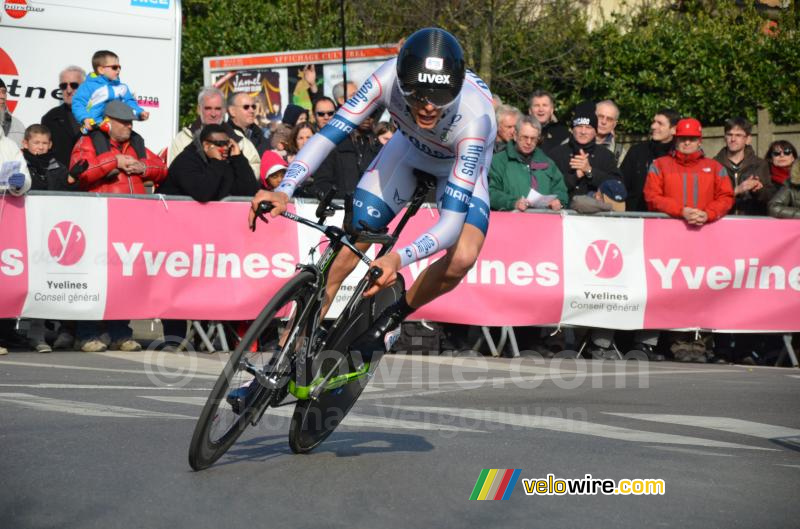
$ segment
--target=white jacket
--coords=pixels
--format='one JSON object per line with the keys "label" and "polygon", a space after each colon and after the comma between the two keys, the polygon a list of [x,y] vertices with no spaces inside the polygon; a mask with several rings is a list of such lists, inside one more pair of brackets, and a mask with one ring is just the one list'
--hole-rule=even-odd
{"label": "white jacket", "polygon": [[23,186],[20,190],[2,185],[0,185],[0,193],[7,191],[16,196],[20,196],[27,192],[31,186],[31,178],[26,161],[20,149],[15,142],[5,136],[1,127],[0,130],[0,170],[2,170],[2,165],[6,162],[20,161],[20,171],[25,177],[25,182]]}

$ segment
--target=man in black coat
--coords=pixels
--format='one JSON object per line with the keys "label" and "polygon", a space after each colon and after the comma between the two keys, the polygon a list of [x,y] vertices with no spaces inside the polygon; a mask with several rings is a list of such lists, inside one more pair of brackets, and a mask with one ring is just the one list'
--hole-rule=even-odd
{"label": "man in black coat", "polygon": [[628,197],[626,201],[626,211],[645,212],[649,209],[644,199],[643,191],[650,164],[657,158],[667,155],[674,147],[674,136],[680,116],[676,111],[669,109],[660,109],[654,116],[651,126],[650,140],[635,144],[630,148],[623,161],[620,168],[623,176],[623,181],[628,192]]}
{"label": "man in black coat", "polygon": [[591,102],[585,102],[576,107],[572,124],[572,133],[567,142],[554,148],[549,155],[557,165],[564,177],[570,199],[577,195],[584,195],[591,191],[597,190],[602,182],[609,179],[621,179],[621,175],[612,153],[604,147],[596,145],[595,140],[597,132],[597,117],[595,111],[595,104]]}
{"label": "man in black coat", "polygon": [[337,188],[336,198],[344,198],[346,194],[353,194],[361,177],[382,147],[372,131],[374,115],[363,122],[328,155],[315,174],[314,185],[317,193],[324,194],[335,184]]}
{"label": "man in black coat", "polygon": [[63,99],[63,103],[49,110],[41,119],[41,124],[49,128],[53,145],[53,154],[58,162],[65,166],[69,165],[71,153],[75,144],[81,136],[80,127],[71,110],[72,99],[79,86],[85,79],[85,71],[76,66],[68,66],[59,75],[59,86]]}
{"label": "man in black coat", "polygon": [[210,124],[203,127],[199,136],[178,155],[169,167],[167,179],[159,186],[158,193],[177,195],[187,195],[200,202],[220,200],[228,196],[253,196],[259,189],[259,184],[247,160],[242,154],[237,142],[231,139],[227,130],[223,125]]}

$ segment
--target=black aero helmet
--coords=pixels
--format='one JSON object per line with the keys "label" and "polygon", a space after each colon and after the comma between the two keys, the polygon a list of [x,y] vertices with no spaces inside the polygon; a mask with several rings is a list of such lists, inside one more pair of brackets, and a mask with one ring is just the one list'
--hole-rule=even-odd
{"label": "black aero helmet", "polygon": [[415,102],[430,103],[437,107],[444,107],[453,102],[459,94],[463,84],[465,72],[465,64],[463,50],[454,36],[440,28],[424,28],[413,33],[405,42],[401,48],[397,60],[397,76],[399,87],[409,106]]}

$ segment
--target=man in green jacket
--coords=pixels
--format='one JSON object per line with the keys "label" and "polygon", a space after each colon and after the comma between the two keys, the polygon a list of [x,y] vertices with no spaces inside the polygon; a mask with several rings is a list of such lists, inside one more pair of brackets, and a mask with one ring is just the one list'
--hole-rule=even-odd
{"label": "man in green jacket", "polygon": [[514,140],[509,141],[506,149],[494,155],[489,175],[490,205],[491,209],[503,211],[518,210],[522,211],[535,206],[533,197],[552,195],[557,196],[545,206],[553,210],[559,210],[568,204],[568,195],[563,176],[554,162],[537,147],[541,137],[541,124],[532,116],[521,116],[516,125]]}

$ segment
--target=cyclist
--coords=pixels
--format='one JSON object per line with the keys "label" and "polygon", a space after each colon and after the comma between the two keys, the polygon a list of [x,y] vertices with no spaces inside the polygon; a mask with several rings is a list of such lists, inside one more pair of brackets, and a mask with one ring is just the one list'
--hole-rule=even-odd
{"label": "cyclist", "polygon": [[[445,248],[446,256],[426,268],[403,296],[379,316],[370,329],[351,346],[367,357],[384,348],[384,337],[416,309],[456,287],[475,262],[485,239],[489,220],[488,175],[496,132],[492,96],[487,86],[477,75],[466,69],[462,48],[454,36],[439,28],[425,28],[414,33],[403,44],[396,59],[385,61],[337,112],[332,120],[307,142],[289,167],[280,185],[273,191],[261,191],[253,198],[249,221],[252,227],[255,220],[255,209],[261,200],[272,202],[272,217],[285,211],[290,198],[299,184],[317,169],[334,147],[378,108],[386,107],[399,132],[385,145],[359,181],[353,197],[353,229],[358,230],[365,224],[371,230],[383,230],[409,200],[416,185],[413,169],[420,169],[437,177],[436,197],[440,212],[439,221],[409,245],[375,260],[373,266],[382,268],[383,274],[364,295],[370,296],[395,282],[399,269]],[[331,267],[326,294],[326,310],[341,284],[359,262],[354,253],[341,251]]]}

